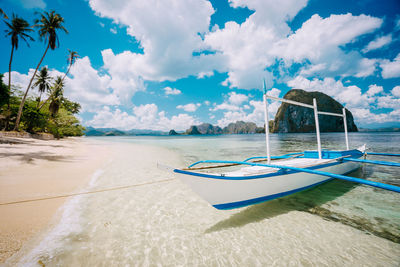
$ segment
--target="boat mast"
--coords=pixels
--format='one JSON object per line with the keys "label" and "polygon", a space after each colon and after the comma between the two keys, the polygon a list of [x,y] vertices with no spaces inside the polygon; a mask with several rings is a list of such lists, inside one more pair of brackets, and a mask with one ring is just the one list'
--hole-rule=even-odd
{"label": "boat mast", "polygon": [[313,105],[315,118],[316,132],[317,136],[318,154],[319,159],[322,159],[321,143],[320,136],[319,122],[318,117],[318,112],[316,98],[313,98]]}
{"label": "boat mast", "polygon": [[270,150],[269,141],[269,124],[268,107],[268,103],[266,87],[265,83],[265,79],[264,78],[263,87],[263,92],[264,90],[263,96],[264,104],[265,130],[266,145],[267,159],[268,164],[272,163],[271,162]]}

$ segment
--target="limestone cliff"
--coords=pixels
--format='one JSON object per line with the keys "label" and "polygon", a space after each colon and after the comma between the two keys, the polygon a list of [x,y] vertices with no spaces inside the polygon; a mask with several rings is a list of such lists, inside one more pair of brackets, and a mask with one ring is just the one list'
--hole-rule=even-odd
{"label": "limestone cliff", "polygon": [[[315,127],[314,110],[309,108],[283,103],[282,103],[276,114],[271,132],[276,133],[314,132],[315,132]],[[312,105],[313,103],[313,98],[316,98],[318,110],[328,112],[342,114],[342,110],[343,106],[331,97],[321,92],[309,92],[299,89],[292,89],[283,97],[287,99]],[[343,119],[340,117],[323,115],[319,115],[320,132],[340,132],[344,131]],[[350,111],[346,109],[347,123],[348,131],[356,132],[358,129],[354,122],[353,117]]]}

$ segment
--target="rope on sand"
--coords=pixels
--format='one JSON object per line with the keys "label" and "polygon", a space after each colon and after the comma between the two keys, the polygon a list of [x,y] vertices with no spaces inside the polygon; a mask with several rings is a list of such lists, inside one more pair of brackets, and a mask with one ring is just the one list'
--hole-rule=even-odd
{"label": "rope on sand", "polygon": [[54,196],[32,199],[23,200],[10,202],[0,203],[0,207],[1,206],[16,204],[46,200],[65,198],[73,196],[82,195],[93,194],[103,192],[112,191],[131,188],[143,186],[153,184],[167,182],[177,179],[175,178],[170,178],[172,179],[168,179],[150,182],[140,184],[136,184],[117,187],[103,189],[91,191],[80,192]]}

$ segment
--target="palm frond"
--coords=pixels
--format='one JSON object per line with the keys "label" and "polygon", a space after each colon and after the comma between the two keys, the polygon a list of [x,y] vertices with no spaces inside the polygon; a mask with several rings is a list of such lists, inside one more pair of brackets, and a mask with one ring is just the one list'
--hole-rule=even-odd
{"label": "palm frond", "polygon": [[6,20],[5,22],[8,28],[8,29],[5,30],[6,34],[6,36],[11,36],[11,44],[16,48],[14,49],[18,49],[18,42],[19,38],[21,38],[27,43],[28,47],[29,45],[26,39],[27,38],[31,39],[29,40],[34,40],[28,33],[33,31],[33,30],[27,21],[22,18],[17,16],[14,13],[11,21],[9,24]]}
{"label": "palm frond", "polygon": [[35,20],[35,27],[39,27],[39,36],[41,40],[43,40],[48,43],[51,49],[53,50],[57,47],[59,46],[59,41],[57,33],[57,31],[61,30],[65,32],[66,33],[68,33],[67,29],[62,25],[64,22],[64,18],[60,15],[54,11],[49,12],[45,11],[41,14],[40,13],[40,18]]}
{"label": "palm frond", "polygon": [[5,19],[9,19],[5,12],[0,8],[0,13],[3,17]]}

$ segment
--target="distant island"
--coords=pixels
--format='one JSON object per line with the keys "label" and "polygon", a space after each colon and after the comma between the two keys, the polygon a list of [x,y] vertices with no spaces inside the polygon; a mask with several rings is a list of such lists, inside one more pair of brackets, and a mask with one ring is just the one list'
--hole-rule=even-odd
{"label": "distant island", "polygon": [[227,127],[222,128],[218,126],[214,126],[209,123],[204,123],[196,126],[192,126],[182,134],[191,135],[202,135],[206,134],[210,135],[223,134],[250,134],[261,133],[265,132],[263,127],[259,127],[253,122],[238,121],[234,123],[230,123]]}
{"label": "distant island", "polygon": [[359,129],[359,132],[400,132],[400,126],[398,127],[383,127],[374,129],[362,128]]}
{"label": "distant island", "polygon": [[[253,122],[236,121],[231,123],[225,127],[216,126],[209,123],[203,123],[199,125],[192,125],[187,131],[178,132],[172,129],[168,132],[149,130],[143,130],[135,129],[124,131],[113,128],[98,128],[86,127],[85,136],[128,136],[149,135],[156,136],[197,135],[210,135],[233,134],[254,134],[265,133],[265,125],[258,126]],[[308,108],[282,103],[277,112],[274,120],[269,121],[270,133],[304,133],[315,132],[315,126],[314,111]],[[342,105],[331,97],[321,92],[309,92],[299,89],[291,89],[283,98],[312,105],[313,98],[317,99],[318,110],[321,111],[342,114]],[[344,132],[343,118],[339,117],[335,117],[324,115],[319,115],[320,132]],[[387,127],[375,129],[358,128],[355,123],[351,112],[346,109],[347,124],[349,132],[400,132],[400,127]]]}
{"label": "distant island", "polygon": [[164,135],[168,135],[168,132],[158,131],[154,130],[150,130],[134,129],[126,131],[121,130],[114,128],[100,128],[86,127],[86,129],[84,133],[86,136],[129,136],[148,135],[155,136]]}

